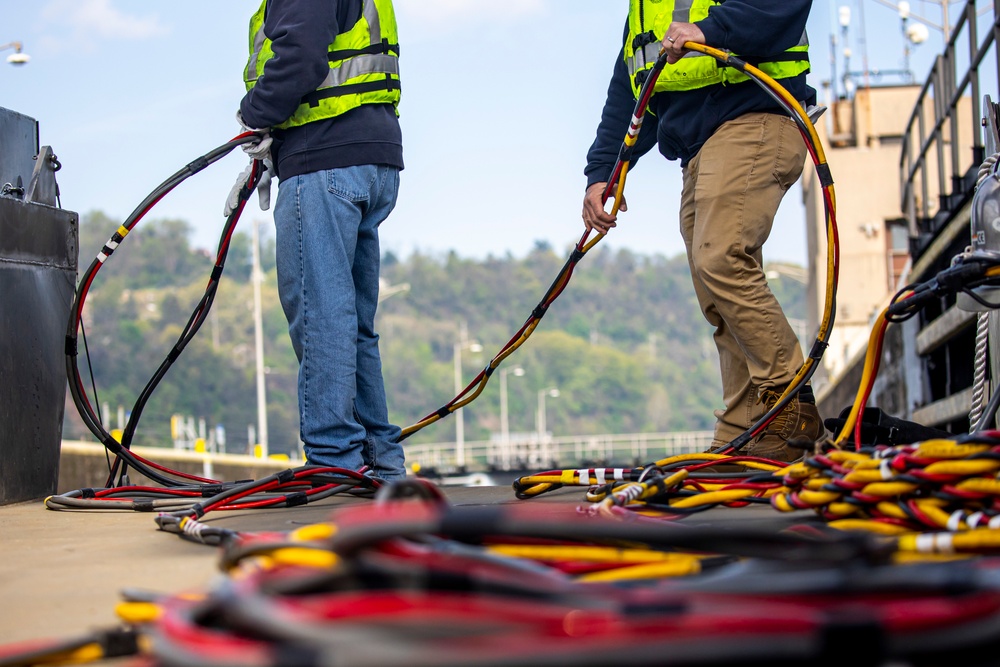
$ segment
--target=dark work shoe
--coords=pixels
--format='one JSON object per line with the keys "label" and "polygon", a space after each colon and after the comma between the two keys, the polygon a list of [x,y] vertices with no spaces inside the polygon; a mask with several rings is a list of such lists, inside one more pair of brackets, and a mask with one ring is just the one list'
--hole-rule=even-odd
{"label": "dark work shoe", "polygon": [[[745,449],[748,455],[766,458],[782,462],[791,463],[802,458],[806,450],[825,437],[826,431],[810,391],[805,398],[801,393],[793,398],[768,426],[765,431],[747,445]],[[764,403],[765,411],[771,409],[777,402],[785,388],[761,389],[757,403]]]}

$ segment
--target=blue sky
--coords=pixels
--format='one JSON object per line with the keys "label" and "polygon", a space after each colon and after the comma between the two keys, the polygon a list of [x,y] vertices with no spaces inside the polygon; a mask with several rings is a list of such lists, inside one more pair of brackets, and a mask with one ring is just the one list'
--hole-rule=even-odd
{"label": "blue sky", "polygon": [[[540,239],[562,253],[580,238],[584,159],[599,118],[628,3],[623,0],[396,0],[402,47],[403,100],[400,107],[405,161],[399,204],[382,231],[383,249],[405,256],[415,250],[437,254],[453,250],[465,257],[523,255]],[[96,209],[123,220],[151,190],[184,165],[239,133],[233,116],[243,92],[241,73],[246,59],[247,21],[257,1],[211,0],[150,3],[121,0],[1,0],[0,44],[20,40],[32,61],[18,68],[0,61],[0,105],[39,120],[42,145],[50,145],[64,166],[57,175],[64,207],[84,214]],[[680,167],[651,153],[629,175],[627,192],[630,208],[601,246],[674,256],[684,251],[676,223]],[[816,1],[810,21],[814,88],[829,77],[830,26],[837,23],[837,5],[851,5],[856,28],[864,12],[869,68],[900,69],[903,51],[899,19],[893,10],[874,0]],[[239,150],[180,186],[151,211],[150,218],[181,217],[195,226],[194,245],[214,250],[223,224],[222,210],[230,186],[247,162]],[[797,188],[786,197],[764,258],[805,264],[802,208]],[[914,50],[910,65],[922,81],[942,40],[933,29],[929,41]],[[940,23],[941,2],[911,0],[913,13]],[[272,220],[251,201],[240,224],[247,230],[252,219]],[[854,29],[852,70],[861,66],[860,32]],[[81,248],[81,265],[98,250]]]}

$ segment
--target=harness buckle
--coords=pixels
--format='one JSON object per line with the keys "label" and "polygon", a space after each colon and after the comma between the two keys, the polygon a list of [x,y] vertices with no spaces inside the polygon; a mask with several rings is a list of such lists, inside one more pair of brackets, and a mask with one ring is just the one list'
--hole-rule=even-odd
{"label": "harness buckle", "polygon": [[647,32],[639,34],[633,39],[632,47],[634,51],[639,51],[649,44],[660,41],[658,37],[651,31],[647,31]]}

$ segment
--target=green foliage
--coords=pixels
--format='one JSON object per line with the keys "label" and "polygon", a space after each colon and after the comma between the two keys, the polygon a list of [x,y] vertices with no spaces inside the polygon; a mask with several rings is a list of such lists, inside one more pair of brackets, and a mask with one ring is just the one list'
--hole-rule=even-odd
{"label": "green foliage", "polygon": [[[557,387],[560,395],[546,400],[546,428],[558,435],[701,430],[713,427],[713,410],[721,406],[718,365],[710,328],[699,312],[684,257],[642,256],[597,246],[580,261],[567,288],[549,309],[528,340],[503,362],[502,368],[524,367],[524,376],[507,375],[510,431],[535,431],[539,393]],[[381,274],[389,284],[411,286],[381,303],[377,323],[391,420],[405,427],[436,411],[455,397],[455,348],[461,329],[484,349],[477,354],[463,347],[459,389],[469,384],[526,322],[568,260],[543,242],[523,258],[464,259],[452,252],[440,258],[417,252],[405,259],[386,253]],[[181,220],[145,221],[130,233],[91,285],[84,315],[87,349],[98,391],[96,401],[112,427],[119,404],[128,412],[171,350],[201,297],[216,258],[189,246],[190,226]],[[233,236],[222,281],[208,320],[165,375],[143,411],[133,444],[170,446],[170,415],[188,415],[226,428],[228,452],[246,452],[248,426],[256,423],[256,381],[250,274],[251,236],[239,231]],[[288,453],[298,451],[297,364],[277,295],[273,238],[263,238],[261,258],[265,273],[262,297],[270,450]],[[466,439],[487,440],[500,430],[499,378],[495,372],[477,399],[463,409]],[[98,251],[120,224],[95,211],[81,219],[81,258]],[[788,279],[772,283],[790,318],[805,318],[804,288]],[[410,442],[453,440],[456,420],[450,416],[412,435]],[[89,436],[71,404],[64,431],[67,438]]]}

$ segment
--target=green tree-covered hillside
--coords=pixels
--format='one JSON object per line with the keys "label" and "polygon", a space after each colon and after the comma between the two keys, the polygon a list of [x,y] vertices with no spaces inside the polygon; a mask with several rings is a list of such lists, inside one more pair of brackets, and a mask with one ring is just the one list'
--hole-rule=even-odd
{"label": "green tree-covered hillside", "polygon": [[[534,431],[538,392],[555,387],[560,395],[546,401],[546,427],[557,435],[710,429],[720,401],[717,361],[709,327],[698,310],[684,257],[644,256],[612,249],[608,239],[584,256],[568,285],[524,344],[500,368],[523,367],[523,376],[507,373],[510,431]],[[416,253],[404,259],[388,254],[383,258],[384,299],[377,319],[390,412],[393,421],[407,427],[455,397],[454,352],[464,329],[465,341],[479,343],[481,353],[462,348],[462,386],[469,382],[524,324],[564,265],[571,249],[558,252],[540,243],[527,257],[492,257],[480,260]],[[84,315],[86,348],[81,344],[81,367],[89,357],[105,422],[115,428],[118,405],[128,412],[175,342],[206,286],[216,255],[189,246],[190,225],[180,220],[158,220],[136,227],[98,274],[90,290]],[[171,446],[170,418],[174,413],[204,420],[208,428],[225,427],[227,452],[247,452],[249,426],[257,421],[249,230],[236,232],[228,254],[224,276],[209,319],[160,384],[142,413],[134,444]],[[263,323],[270,452],[297,451],[296,363],[277,296],[273,238],[265,238],[261,255],[265,279],[262,287]],[[465,409],[465,438],[486,440],[500,430],[499,382],[495,373],[480,397]],[[93,212],[81,220],[81,273],[120,222]],[[790,317],[802,318],[805,311],[803,287],[794,281],[778,279],[771,283]],[[409,442],[445,441],[454,439],[454,418],[448,417],[412,435]],[[72,403],[67,408],[65,438],[89,437]]]}

